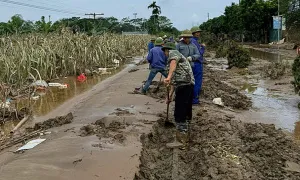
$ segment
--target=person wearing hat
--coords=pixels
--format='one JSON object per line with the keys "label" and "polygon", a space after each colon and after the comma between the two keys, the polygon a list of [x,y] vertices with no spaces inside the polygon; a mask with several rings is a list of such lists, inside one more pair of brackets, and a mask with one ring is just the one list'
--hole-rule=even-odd
{"label": "person wearing hat", "polygon": [[148,44],[148,54],[153,47],[154,49],[154,46],[155,38],[151,38],[150,42]]}
{"label": "person wearing hat", "polygon": [[193,105],[199,105],[199,98],[202,87],[203,73],[203,57],[205,50],[205,44],[200,44],[199,41],[201,30],[198,28],[197,28],[192,31],[193,38],[192,36],[191,41],[191,43],[195,45],[200,55],[200,56],[198,59],[194,60],[193,71],[194,76],[195,80],[195,83],[193,97]]}
{"label": "person wearing hat", "polygon": [[200,54],[196,46],[192,43],[191,42],[192,34],[182,34],[180,37],[182,38],[180,42],[177,44],[176,49],[190,62],[192,67],[193,67],[193,62],[200,58]]}
{"label": "person wearing hat", "polygon": [[[192,117],[192,103],[193,93],[194,79],[192,70],[189,62],[176,48],[175,43],[169,42],[162,47],[162,50],[168,58],[167,63],[168,77],[164,79],[164,83],[172,86],[175,92],[175,109],[174,114],[176,126],[178,131],[185,133],[188,127],[188,121],[190,121]],[[173,95],[173,91],[171,91],[167,99],[171,99],[172,95]]]}
{"label": "person wearing hat", "polygon": [[146,82],[143,86],[140,91],[140,93],[145,94],[148,90],[151,84],[157,73],[161,73],[164,77],[167,77],[167,74],[165,68],[166,68],[167,58],[162,50],[162,47],[164,43],[162,37],[161,39],[160,37],[155,40],[155,47],[151,49],[149,53],[148,52],[147,61],[149,62],[150,66],[150,72],[148,78]]}
{"label": "person wearing hat", "polygon": [[168,36],[166,35],[164,35],[163,38],[164,43],[167,43],[168,41]]}

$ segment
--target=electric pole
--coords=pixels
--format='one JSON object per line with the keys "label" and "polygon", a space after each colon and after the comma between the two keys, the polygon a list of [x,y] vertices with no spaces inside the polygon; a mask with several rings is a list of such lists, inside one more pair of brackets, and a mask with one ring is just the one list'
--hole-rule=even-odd
{"label": "electric pole", "polygon": [[135,33],[136,31],[136,25],[137,21],[136,23],[137,19],[136,21],[137,13],[133,13],[133,14],[135,17]]}
{"label": "electric pole", "polygon": [[96,27],[96,16],[100,16],[105,14],[103,13],[88,13],[84,15],[89,16],[93,16],[94,22],[94,31]]}
{"label": "electric pole", "polygon": [[96,19],[96,16],[104,15],[104,13],[98,13],[100,14],[94,13],[90,13],[88,14],[84,14],[88,16],[93,16],[94,20]]}
{"label": "electric pole", "polygon": [[209,14],[208,12],[208,21],[210,19]]}

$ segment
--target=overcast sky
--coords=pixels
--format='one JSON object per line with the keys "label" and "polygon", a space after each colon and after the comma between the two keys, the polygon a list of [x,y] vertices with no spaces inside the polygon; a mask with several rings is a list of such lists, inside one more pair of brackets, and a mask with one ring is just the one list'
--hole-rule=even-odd
{"label": "overcast sky", "polygon": [[[151,11],[146,8],[153,0],[10,0],[10,2],[25,3],[32,5],[40,6],[53,9],[60,11],[67,11],[72,14],[61,13],[15,5],[3,2],[8,0],[0,0],[0,21],[7,21],[13,14],[21,14],[25,20],[38,20],[42,15],[46,16],[51,15],[51,20],[54,21],[66,17],[79,16],[84,17],[84,13],[104,13],[106,17],[113,16],[119,19],[126,17],[134,18],[133,13],[137,13],[137,17],[149,18]],[[186,0],[157,0],[157,4],[162,8],[162,15],[167,16],[173,22],[174,26],[181,30],[188,29],[194,25],[198,25],[207,20],[208,18],[208,12],[211,19],[212,18],[221,15],[224,11],[225,6],[229,5],[233,2],[238,2],[238,0]]]}

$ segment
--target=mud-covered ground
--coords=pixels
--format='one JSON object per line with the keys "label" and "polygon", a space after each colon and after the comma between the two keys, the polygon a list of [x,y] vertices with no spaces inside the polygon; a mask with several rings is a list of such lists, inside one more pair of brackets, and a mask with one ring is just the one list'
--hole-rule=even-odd
{"label": "mud-covered ground", "polygon": [[[250,99],[245,94],[241,93],[240,93],[238,88],[231,85],[227,82],[225,81],[231,78],[228,72],[222,71],[214,70],[208,67],[206,67],[204,71],[204,75],[203,86],[201,94],[201,101],[205,101],[212,102],[214,98],[221,98],[224,103],[224,105],[232,108],[239,109],[248,109],[251,107],[252,103]],[[155,82],[157,81],[153,82],[148,93],[147,94],[152,97],[158,99],[162,99],[162,100],[166,98],[167,90],[167,89],[163,84],[162,82]]]}
{"label": "mud-covered ground", "polygon": [[[190,137],[185,150],[180,150],[178,163],[179,171],[179,179],[183,179],[215,180],[219,179],[226,180],[250,180],[289,179],[293,180],[300,179],[300,148],[280,130],[276,130],[274,125],[256,124],[250,124],[232,120],[233,117],[220,112],[216,113],[214,105],[203,105],[198,109],[197,116],[193,118]],[[163,123],[158,122],[154,125],[152,133],[141,137],[143,145],[143,150],[140,159],[141,161],[140,170],[136,175],[136,180],[172,179],[173,153],[172,149],[167,148],[166,144],[174,142],[175,130],[164,127]]]}
{"label": "mud-covered ground", "polygon": [[[181,180],[191,180],[195,179],[204,180],[236,180],[280,180],[296,180],[300,179],[300,150],[299,146],[295,144],[294,140],[280,129],[276,129],[274,125],[246,123],[251,121],[251,117],[247,117],[243,122],[237,120],[234,113],[241,113],[236,109],[243,110],[249,110],[252,106],[252,101],[241,88],[246,83],[257,83],[264,79],[266,88],[271,91],[273,90],[280,91],[285,94],[294,94],[290,81],[292,77],[288,68],[277,80],[272,80],[266,75],[266,71],[277,71],[269,62],[253,58],[251,65],[247,68],[243,69],[234,68],[230,70],[226,70],[226,60],[220,59],[208,58],[208,63],[205,68],[204,73],[203,89],[201,95],[201,105],[194,108],[194,117],[191,125],[190,134],[186,135],[187,141],[184,148],[179,151],[179,155],[178,162],[175,163],[179,169],[177,178]],[[143,146],[142,154],[140,158],[140,170],[136,175],[135,180],[145,180],[172,179],[173,159],[173,150],[167,147],[167,144],[174,142],[176,136],[176,132],[174,128],[164,127],[165,113],[160,115],[161,119],[153,127],[152,133],[143,135],[141,139]],[[152,92],[157,88],[157,82],[155,82],[150,91],[149,96],[159,99],[164,99],[166,96],[166,88],[161,85],[157,94]],[[222,98],[226,108],[214,105],[211,101],[215,98]]]}

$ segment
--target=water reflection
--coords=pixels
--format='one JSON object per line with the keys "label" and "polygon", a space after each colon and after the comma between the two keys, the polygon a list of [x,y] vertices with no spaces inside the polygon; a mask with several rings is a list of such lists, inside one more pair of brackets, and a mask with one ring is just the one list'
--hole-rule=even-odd
{"label": "water reflection", "polygon": [[[249,51],[251,56],[255,58],[257,58],[270,61],[274,61],[278,60],[278,54],[276,53],[278,52],[267,52],[262,50],[250,48],[248,48]],[[279,56],[281,58],[279,59],[283,59],[286,58],[282,55]]]}
{"label": "water reflection", "polygon": [[[87,90],[91,88],[98,83],[112,75],[104,75],[100,76],[94,76],[88,77],[87,81],[83,82],[78,82],[75,77],[68,77],[57,81],[55,82],[69,84],[69,87],[65,89],[60,89],[57,87],[51,87],[44,91],[37,92],[37,93],[40,97],[39,99],[34,102],[32,106],[34,115],[36,116],[40,116],[45,115],[66,101],[77,95],[82,93]],[[26,102],[25,102],[21,100],[18,103],[18,108],[21,108]],[[116,70],[111,73],[114,74],[120,70]]]}
{"label": "water reflection", "polygon": [[241,90],[246,91],[248,93],[252,93],[256,91],[258,87],[257,88],[257,84],[252,84],[247,83],[243,84],[243,86],[241,88]]}
{"label": "water reflection", "polygon": [[264,82],[262,81],[259,85],[255,84],[243,84],[242,90],[246,91],[249,97],[251,97],[253,103],[253,107],[256,111],[247,112],[249,117],[251,117],[258,122],[269,123],[274,123],[277,127],[282,128],[288,130],[292,132],[295,127],[295,120],[298,120],[299,115],[299,111],[296,105],[299,98],[296,96],[291,96],[279,93],[279,92],[268,91],[268,90],[264,88]]}

